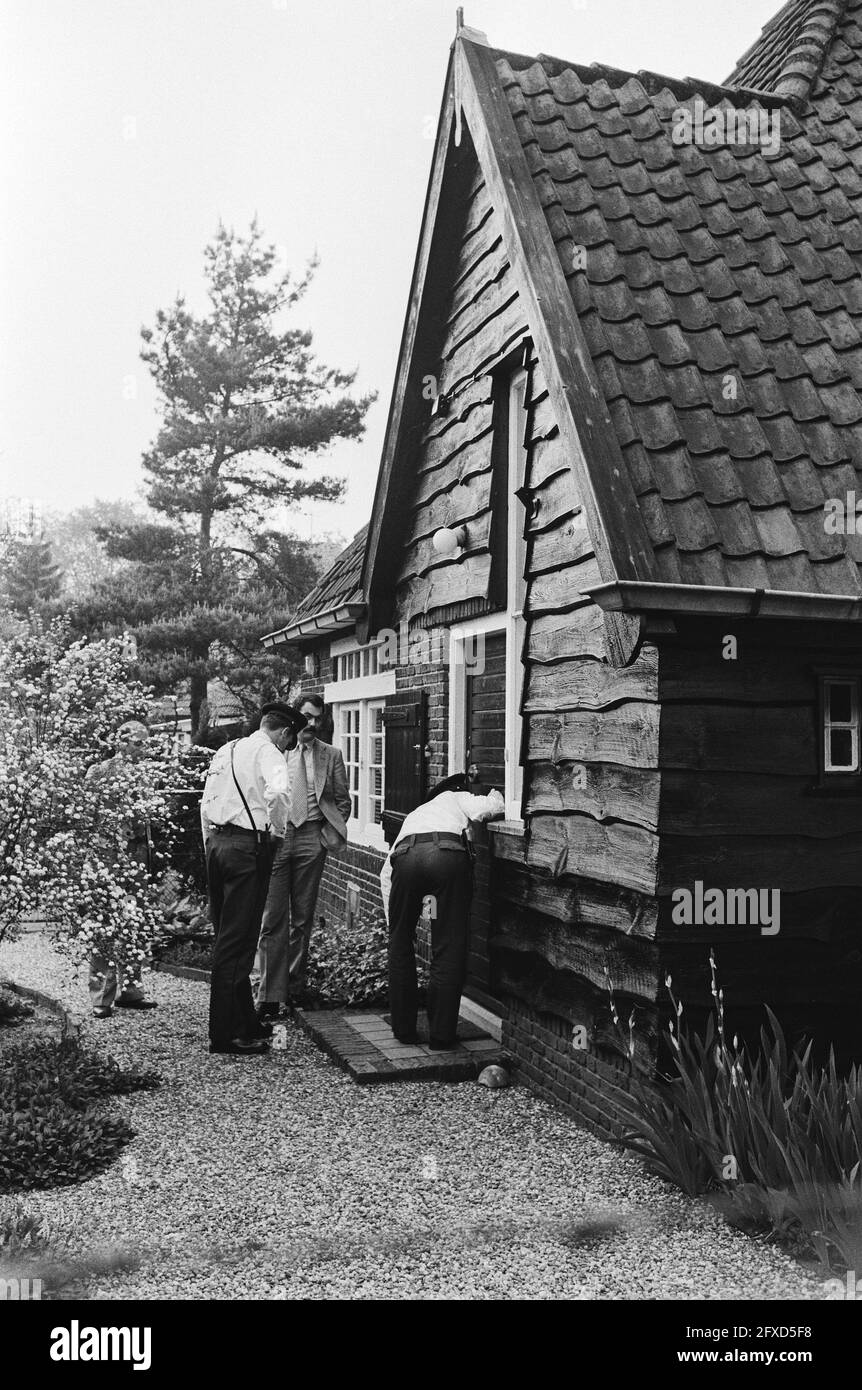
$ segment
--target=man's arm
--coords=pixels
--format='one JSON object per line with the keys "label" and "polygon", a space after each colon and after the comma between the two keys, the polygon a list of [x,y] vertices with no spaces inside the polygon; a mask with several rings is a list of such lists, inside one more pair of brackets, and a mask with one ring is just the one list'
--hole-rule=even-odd
{"label": "man's arm", "polygon": [[460,807],[471,820],[482,821],[496,818],[502,816],[505,810],[505,801],[500,791],[495,788],[487,795],[481,796],[465,792],[455,793]]}
{"label": "man's arm", "polygon": [[290,801],[287,764],[284,756],[272,743],[261,749],[259,764],[264,781],[263,801],[266,807],[268,819],[274,834],[281,837],[285,835],[290,813]]}
{"label": "man's arm", "polygon": [[389,904],[391,893],[391,884],[392,872],[391,855],[387,855],[383,865],[379,876],[383,909],[387,923],[389,923]]}
{"label": "man's arm", "polygon": [[352,803],[350,795],[346,769],[342,753],[339,749],[333,747],[333,784],[335,804],[346,822],[352,813]]}

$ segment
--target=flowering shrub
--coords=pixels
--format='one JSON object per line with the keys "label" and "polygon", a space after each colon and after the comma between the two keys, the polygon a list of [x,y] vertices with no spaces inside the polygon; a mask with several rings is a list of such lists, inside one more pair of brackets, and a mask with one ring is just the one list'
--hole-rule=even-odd
{"label": "flowering shrub", "polygon": [[312,936],[308,969],[308,987],[328,1002],[350,1007],[382,1005],[386,1001],[388,993],[388,927],[382,913],[342,923],[327,919]]}
{"label": "flowering shrub", "polygon": [[[0,636],[0,940],[14,931],[23,915],[40,910],[54,923],[58,945],[79,960],[98,950],[112,963],[131,964],[146,958],[160,921],[159,882],[175,834],[173,798],[178,778],[176,760],[152,739],[152,755],[134,764],[116,759],[109,778],[87,776],[87,770],[110,754],[113,731],[127,719],[146,719],[150,691],[131,678],[125,640],[72,641],[65,618],[45,623],[34,617]],[[137,827],[155,826],[159,841],[152,874],[127,848]]]}

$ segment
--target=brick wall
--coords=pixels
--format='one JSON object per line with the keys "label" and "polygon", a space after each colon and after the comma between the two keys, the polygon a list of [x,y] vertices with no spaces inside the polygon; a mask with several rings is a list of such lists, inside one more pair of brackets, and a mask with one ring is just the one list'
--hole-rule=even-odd
{"label": "brick wall", "polygon": [[627,1089],[627,1074],[623,1068],[587,1051],[576,1051],[572,1045],[570,1023],[554,1015],[535,1012],[522,1002],[509,996],[506,1001],[502,1030],[502,1046],[515,1063],[515,1076],[537,1095],[560,1106],[581,1124],[602,1139],[615,1138],[614,1095],[618,1088]]}
{"label": "brick wall", "polygon": [[364,916],[375,915],[383,910],[379,882],[379,874],[385,857],[384,853],[373,848],[355,845],[349,845],[343,854],[328,855],[322,878],[317,907],[317,916],[323,915],[337,921],[344,921],[347,910],[347,890],[349,884],[357,884],[360,890],[360,913]]}

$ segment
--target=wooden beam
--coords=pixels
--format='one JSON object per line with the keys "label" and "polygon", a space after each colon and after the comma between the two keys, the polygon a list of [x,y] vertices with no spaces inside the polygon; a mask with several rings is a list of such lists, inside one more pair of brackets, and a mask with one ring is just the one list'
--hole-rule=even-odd
{"label": "wooden beam", "polygon": [[653,551],[583,332],[580,328],[560,261],[491,52],[466,41],[457,42],[455,56],[466,121],[503,231],[503,238],[560,429],[585,510],[602,577],[652,578],[655,572]]}
{"label": "wooden beam", "polygon": [[380,608],[374,584],[388,495],[394,467],[404,438],[405,412],[409,384],[414,368],[414,357],[438,211],[454,123],[454,65],[450,56],[420,234],[401,342],[396,376],[391,399],[383,452],[371,516],[361,584],[369,604],[369,626],[374,629]]}

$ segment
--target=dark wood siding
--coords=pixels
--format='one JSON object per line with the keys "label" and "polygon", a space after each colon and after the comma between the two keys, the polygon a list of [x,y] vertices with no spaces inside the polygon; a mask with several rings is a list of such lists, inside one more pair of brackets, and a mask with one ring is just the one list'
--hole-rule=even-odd
{"label": "dark wood siding", "polygon": [[617,668],[610,660],[603,615],[583,592],[599,579],[598,566],[583,519],[573,475],[554,417],[539,364],[534,363],[531,374],[527,476],[533,499],[528,534],[528,581],[524,700],[525,811],[530,832],[526,844],[508,835],[495,835],[493,960],[498,987],[537,1011],[586,1025],[594,1041],[606,1035],[610,1019],[607,991],[608,971],[620,1009],[638,1008],[638,1048],[650,1054],[655,1034],[658,969],[655,941],[659,787],[659,720],[657,650],[647,643],[629,667]]}
{"label": "dark wood siding", "polygon": [[[437,286],[434,292],[447,296],[438,354],[427,365],[427,375],[435,377],[439,390],[448,398],[448,413],[428,419],[416,448],[415,479],[405,516],[404,549],[398,578],[397,599],[399,616],[410,618],[455,603],[487,599],[490,574],[493,390],[489,369],[504,350],[524,336],[526,327],[503,248],[499,228],[485,185],[477,171],[468,188],[453,283],[448,289]],[[467,524],[469,541],[463,556],[443,562],[432,548],[432,536],[439,527]]]}
{"label": "dark wood siding", "polygon": [[[858,909],[862,884],[862,796],[818,792],[818,667],[862,671],[862,640],[834,626],[702,621],[677,621],[677,635],[660,638],[661,760],[662,774],[659,938],[663,962],[692,1008],[709,1006],[708,949],[714,948],[729,1015],[742,1031],[756,1030],[763,1020],[762,1005],[768,1002],[791,1030],[807,1030],[859,1048],[862,992],[862,920]],[[706,887],[780,890],[780,932],[762,937],[757,926],[685,927],[671,922],[673,889],[691,888],[698,879]],[[724,635],[737,637],[736,660],[722,656]]]}

